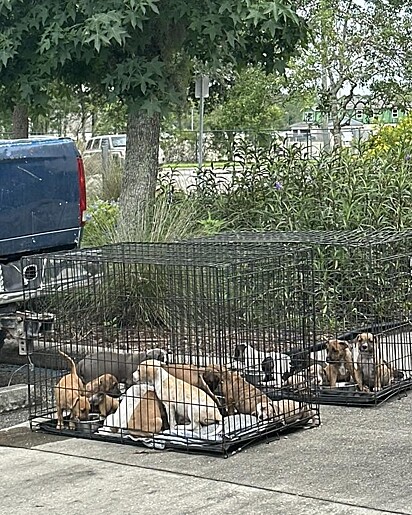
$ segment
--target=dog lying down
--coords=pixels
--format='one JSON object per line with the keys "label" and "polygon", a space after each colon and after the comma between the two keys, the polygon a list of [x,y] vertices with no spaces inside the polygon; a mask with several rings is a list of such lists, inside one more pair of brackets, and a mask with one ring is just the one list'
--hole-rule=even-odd
{"label": "dog lying down", "polygon": [[177,378],[167,372],[160,361],[156,360],[147,360],[139,365],[133,376],[134,382],[140,382],[147,383],[153,386],[157,396],[164,406],[166,411],[169,424],[171,431],[176,428],[178,418],[188,421],[192,430],[196,430],[200,427],[221,422],[222,416],[215,401],[205,392],[199,388]]}
{"label": "dog lying down", "polygon": [[91,382],[98,377],[107,374],[115,376],[119,383],[125,383],[127,387],[133,385],[133,374],[139,364],[146,359],[155,359],[167,363],[168,360],[167,351],[157,348],[153,348],[145,351],[132,353],[123,353],[101,350],[103,351],[88,355],[77,363],[77,371],[79,375],[85,383]]}
{"label": "dog lying down", "polygon": [[[158,400],[152,385],[141,383],[130,387],[121,401],[118,410],[113,414],[107,417],[103,426],[99,430],[99,434],[110,434],[137,440],[152,448],[163,449],[166,441],[176,444],[186,445],[192,441],[207,440],[217,442],[241,434],[254,434],[258,431],[266,431],[269,421],[263,422],[253,415],[238,413],[225,417],[222,422],[199,427],[195,430],[189,425],[178,425],[172,430],[168,428],[165,414],[162,410],[162,404]],[[302,407],[293,401],[283,400],[276,403],[281,417],[281,412],[286,413],[298,420],[302,417]],[[155,404],[151,403],[150,399],[156,399]]]}

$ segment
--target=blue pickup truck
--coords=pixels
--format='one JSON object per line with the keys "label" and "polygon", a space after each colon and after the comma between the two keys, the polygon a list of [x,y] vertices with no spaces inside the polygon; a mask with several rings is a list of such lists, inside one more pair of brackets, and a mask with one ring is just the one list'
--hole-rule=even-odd
{"label": "blue pickup truck", "polygon": [[[86,203],[85,178],[82,160],[74,142],[68,138],[38,138],[22,140],[0,140],[0,350],[4,342],[20,337],[30,318],[29,314],[18,311],[25,289],[41,289],[43,280],[43,267],[48,252],[73,249],[79,245],[85,217]],[[44,254],[44,260],[38,256]]]}

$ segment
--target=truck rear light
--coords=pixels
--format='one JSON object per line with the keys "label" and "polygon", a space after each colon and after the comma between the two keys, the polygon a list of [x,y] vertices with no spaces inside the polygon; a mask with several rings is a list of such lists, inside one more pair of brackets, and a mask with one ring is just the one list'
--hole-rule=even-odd
{"label": "truck rear light", "polygon": [[86,212],[86,187],[85,174],[83,162],[81,157],[78,157],[77,160],[78,173],[79,191],[80,196],[79,203],[79,212],[80,222],[83,226],[85,222]]}

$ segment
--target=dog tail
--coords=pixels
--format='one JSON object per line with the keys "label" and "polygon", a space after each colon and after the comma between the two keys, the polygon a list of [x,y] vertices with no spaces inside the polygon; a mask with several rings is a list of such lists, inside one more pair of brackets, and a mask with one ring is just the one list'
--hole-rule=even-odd
{"label": "dog tail", "polygon": [[68,362],[70,366],[70,370],[73,374],[77,375],[76,365],[71,357],[70,357],[63,352],[59,350],[58,351]]}

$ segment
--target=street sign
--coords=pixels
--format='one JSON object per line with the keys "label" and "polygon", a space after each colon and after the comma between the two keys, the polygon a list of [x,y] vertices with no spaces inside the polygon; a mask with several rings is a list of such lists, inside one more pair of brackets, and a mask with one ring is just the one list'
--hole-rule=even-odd
{"label": "street sign", "polygon": [[196,77],[195,88],[195,98],[208,98],[209,96],[209,77],[204,75],[203,75]]}

